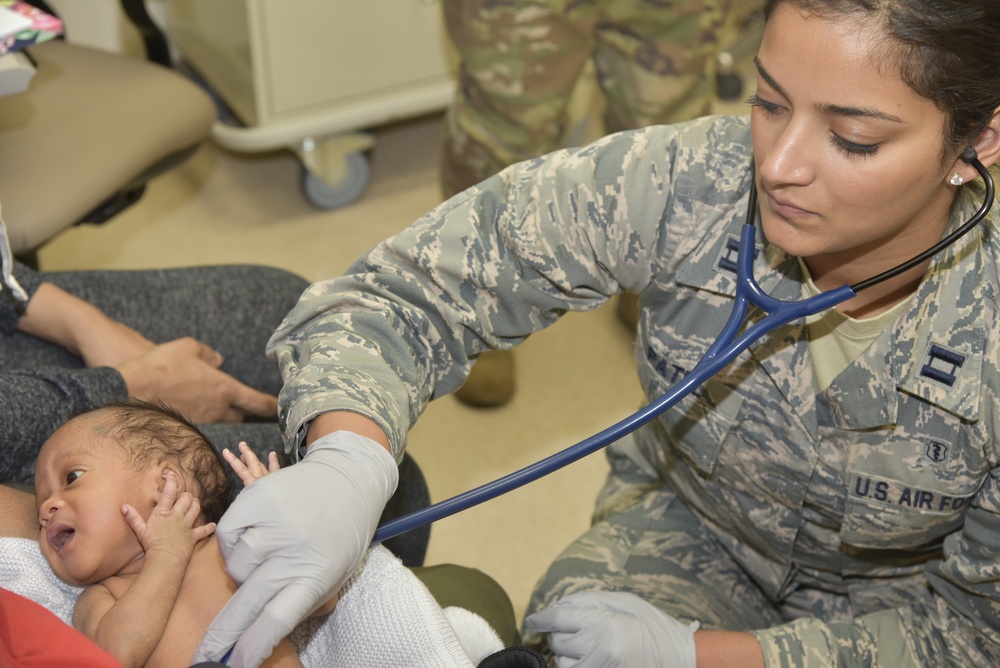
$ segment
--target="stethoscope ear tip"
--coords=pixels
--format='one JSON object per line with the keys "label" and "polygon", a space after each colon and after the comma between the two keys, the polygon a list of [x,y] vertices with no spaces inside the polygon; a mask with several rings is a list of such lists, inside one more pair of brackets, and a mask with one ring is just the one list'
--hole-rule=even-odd
{"label": "stethoscope ear tip", "polygon": [[978,158],[977,151],[970,145],[965,148],[959,158],[965,163],[970,164]]}

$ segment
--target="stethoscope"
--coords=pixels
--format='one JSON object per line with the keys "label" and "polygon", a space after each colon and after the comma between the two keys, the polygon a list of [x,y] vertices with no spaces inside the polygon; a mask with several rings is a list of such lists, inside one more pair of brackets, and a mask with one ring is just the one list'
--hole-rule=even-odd
{"label": "stethoscope", "polygon": [[[755,280],[752,271],[757,203],[757,194],[753,173],[745,223],[742,227],[737,262],[737,283],[735,301],[730,317],[714,343],[691,371],[659,398],[625,419],[598,433],[536,463],[469,491],[384,523],[375,532],[373,542],[380,542],[467,509],[534,481],[605,447],[649,422],[699,387],[762,336],[794,320],[818,313],[854,297],[859,292],[897,276],[919,265],[954,243],[977,225],[991,209],[994,198],[994,182],[988,170],[978,159],[974,149],[967,147],[960,159],[974,167],[983,178],[986,188],[984,200],[978,211],[960,227],[920,254],[882,273],[852,285],[847,285],[798,301],[785,301],[773,298],[764,292]],[[767,316],[740,332],[751,304],[765,312]]]}

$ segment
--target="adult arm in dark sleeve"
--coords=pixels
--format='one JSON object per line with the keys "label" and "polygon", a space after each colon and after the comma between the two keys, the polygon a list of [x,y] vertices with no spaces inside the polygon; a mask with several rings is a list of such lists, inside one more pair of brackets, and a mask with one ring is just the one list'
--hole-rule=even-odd
{"label": "adult arm in dark sleeve", "polygon": [[[29,368],[0,370],[0,405],[3,409],[0,425],[0,438],[5,454],[0,459],[0,480],[7,482],[30,482],[37,452],[48,435],[73,415],[103,402],[127,397],[128,391],[124,378],[114,368],[104,367],[88,369],[63,369],[54,367]],[[0,346],[4,338],[12,337],[26,323],[31,330],[30,317],[22,321],[22,316],[41,287],[43,299],[49,287],[43,288],[42,276],[16,260],[12,262],[13,286],[6,279],[0,302]],[[42,337],[65,347],[76,347],[69,339],[70,332],[64,331]]]}
{"label": "adult arm in dark sleeve", "polygon": [[140,399],[164,401],[195,422],[239,422],[244,414],[275,415],[276,398],[249,387],[221,371],[222,357],[212,348],[188,336],[156,345],[138,332],[109,317],[98,308],[47,281],[23,265],[14,262],[14,277],[30,298],[26,304],[15,297],[19,293],[5,281],[0,314],[0,346],[4,337],[20,336],[49,342],[77,357],[84,368],[19,360],[0,369],[0,400],[4,408],[0,431],[7,454],[0,462],[0,480],[28,480],[37,450],[47,436],[73,414],[108,401],[132,396]]}
{"label": "adult arm in dark sleeve", "polygon": [[[111,368],[129,394],[138,399],[163,401],[195,422],[240,422],[245,415],[274,416],[277,408],[276,398],[247,386],[221,370],[222,356],[209,346],[191,337],[184,337],[158,344],[151,341],[139,332],[108,316],[98,308],[51,283],[42,281],[15,325],[18,331],[54,344],[79,358],[87,369]],[[17,364],[18,368],[37,370],[43,367]],[[100,387],[106,387],[106,376]]]}
{"label": "adult arm in dark sleeve", "polygon": [[49,435],[72,416],[107,401],[126,398],[128,394],[124,379],[115,369],[107,367],[88,369],[69,369],[47,368],[35,370],[0,371],[0,405],[4,406],[0,423],[0,441],[3,445],[4,455],[0,459],[0,482],[31,482],[35,460],[39,449]]}

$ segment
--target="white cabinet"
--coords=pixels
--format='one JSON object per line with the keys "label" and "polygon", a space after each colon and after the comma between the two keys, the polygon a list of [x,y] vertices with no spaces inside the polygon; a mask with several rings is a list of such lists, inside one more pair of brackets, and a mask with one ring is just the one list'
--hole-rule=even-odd
{"label": "white cabinet", "polygon": [[260,151],[286,147],[298,152],[305,166],[306,191],[318,206],[335,206],[346,203],[351,193],[332,193],[324,202],[324,186],[335,191],[350,184],[352,190],[365,186],[352,170],[364,169],[363,181],[367,181],[367,163],[362,153],[373,141],[362,131],[388,122],[444,109],[454,93],[454,59],[444,32],[441,5],[435,0],[168,0],[168,34],[187,61],[241,120],[243,126],[217,123],[212,135],[222,146],[239,151]]}

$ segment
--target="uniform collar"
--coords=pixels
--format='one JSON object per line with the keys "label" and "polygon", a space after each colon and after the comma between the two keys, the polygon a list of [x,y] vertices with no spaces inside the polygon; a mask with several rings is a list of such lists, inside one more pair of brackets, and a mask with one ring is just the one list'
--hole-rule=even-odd
{"label": "uniform collar", "polygon": [[[987,301],[996,302],[997,263],[988,261],[989,249],[997,243],[990,230],[997,217],[992,215],[933,261],[908,310],[897,321],[891,332],[888,359],[900,389],[938,406],[964,420],[974,421],[980,418],[983,361],[987,343]],[[981,202],[981,192],[968,186],[954,208],[950,229],[955,229],[973,214]]]}
{"label": "uniform collar", "polygon": [[[823,415],[841,429],[867,429],[896,423],[898,404],[897,389],[925,400],[965,420],[978,420],[982,387],[982,366],[987,334],[985,299],[996,300],[997,268],[986,260],[986,246],[992,242],[987,226],[997,218],[993,216],[933,260],[910,306],[857,361],[847,368],[823,395]],[[818,435],[816,401],[807,347],[808,339],[804,323],[793,323],[769,334],[750,346],[750,352],[787,400],[809,434]],[[735,261],[742,222],[742,217],[711,234],[677,267],[678,284],[731,297],[735,295],[736,279]],[[758,219],[755,246],[754,276],[763,290],[779,300],[800,300],[802,275],[795,258],[764,242]],[[979,205],[978,194],[960,198],[953,213],[952,226],[967,220]]]}
{"label": "uniform collar", "polygon": [[[815,437],[818,431],[815,404],[815,394],[812,390],[812,373],[807,351],[808,340],[804,323],[793,323],[767,334],[750,346],[749,353],[761,366],[792,408],[804,428]],[[743,217],[738,217],[725,227],[707,236],[695,251],[679,264],[676,276],[679,284],[695,289],[734,297],[736,289],[736,261],[741,229],[744,223]],[[759,286],[772,297],[782,300],[799,300],[801,272],[795,258],[766,243],[758,219],[756,224],[754,276]],[[716,332],[706,332],[709,344],[715,339]],[[739,201],[746,206],[746,196]]]}

